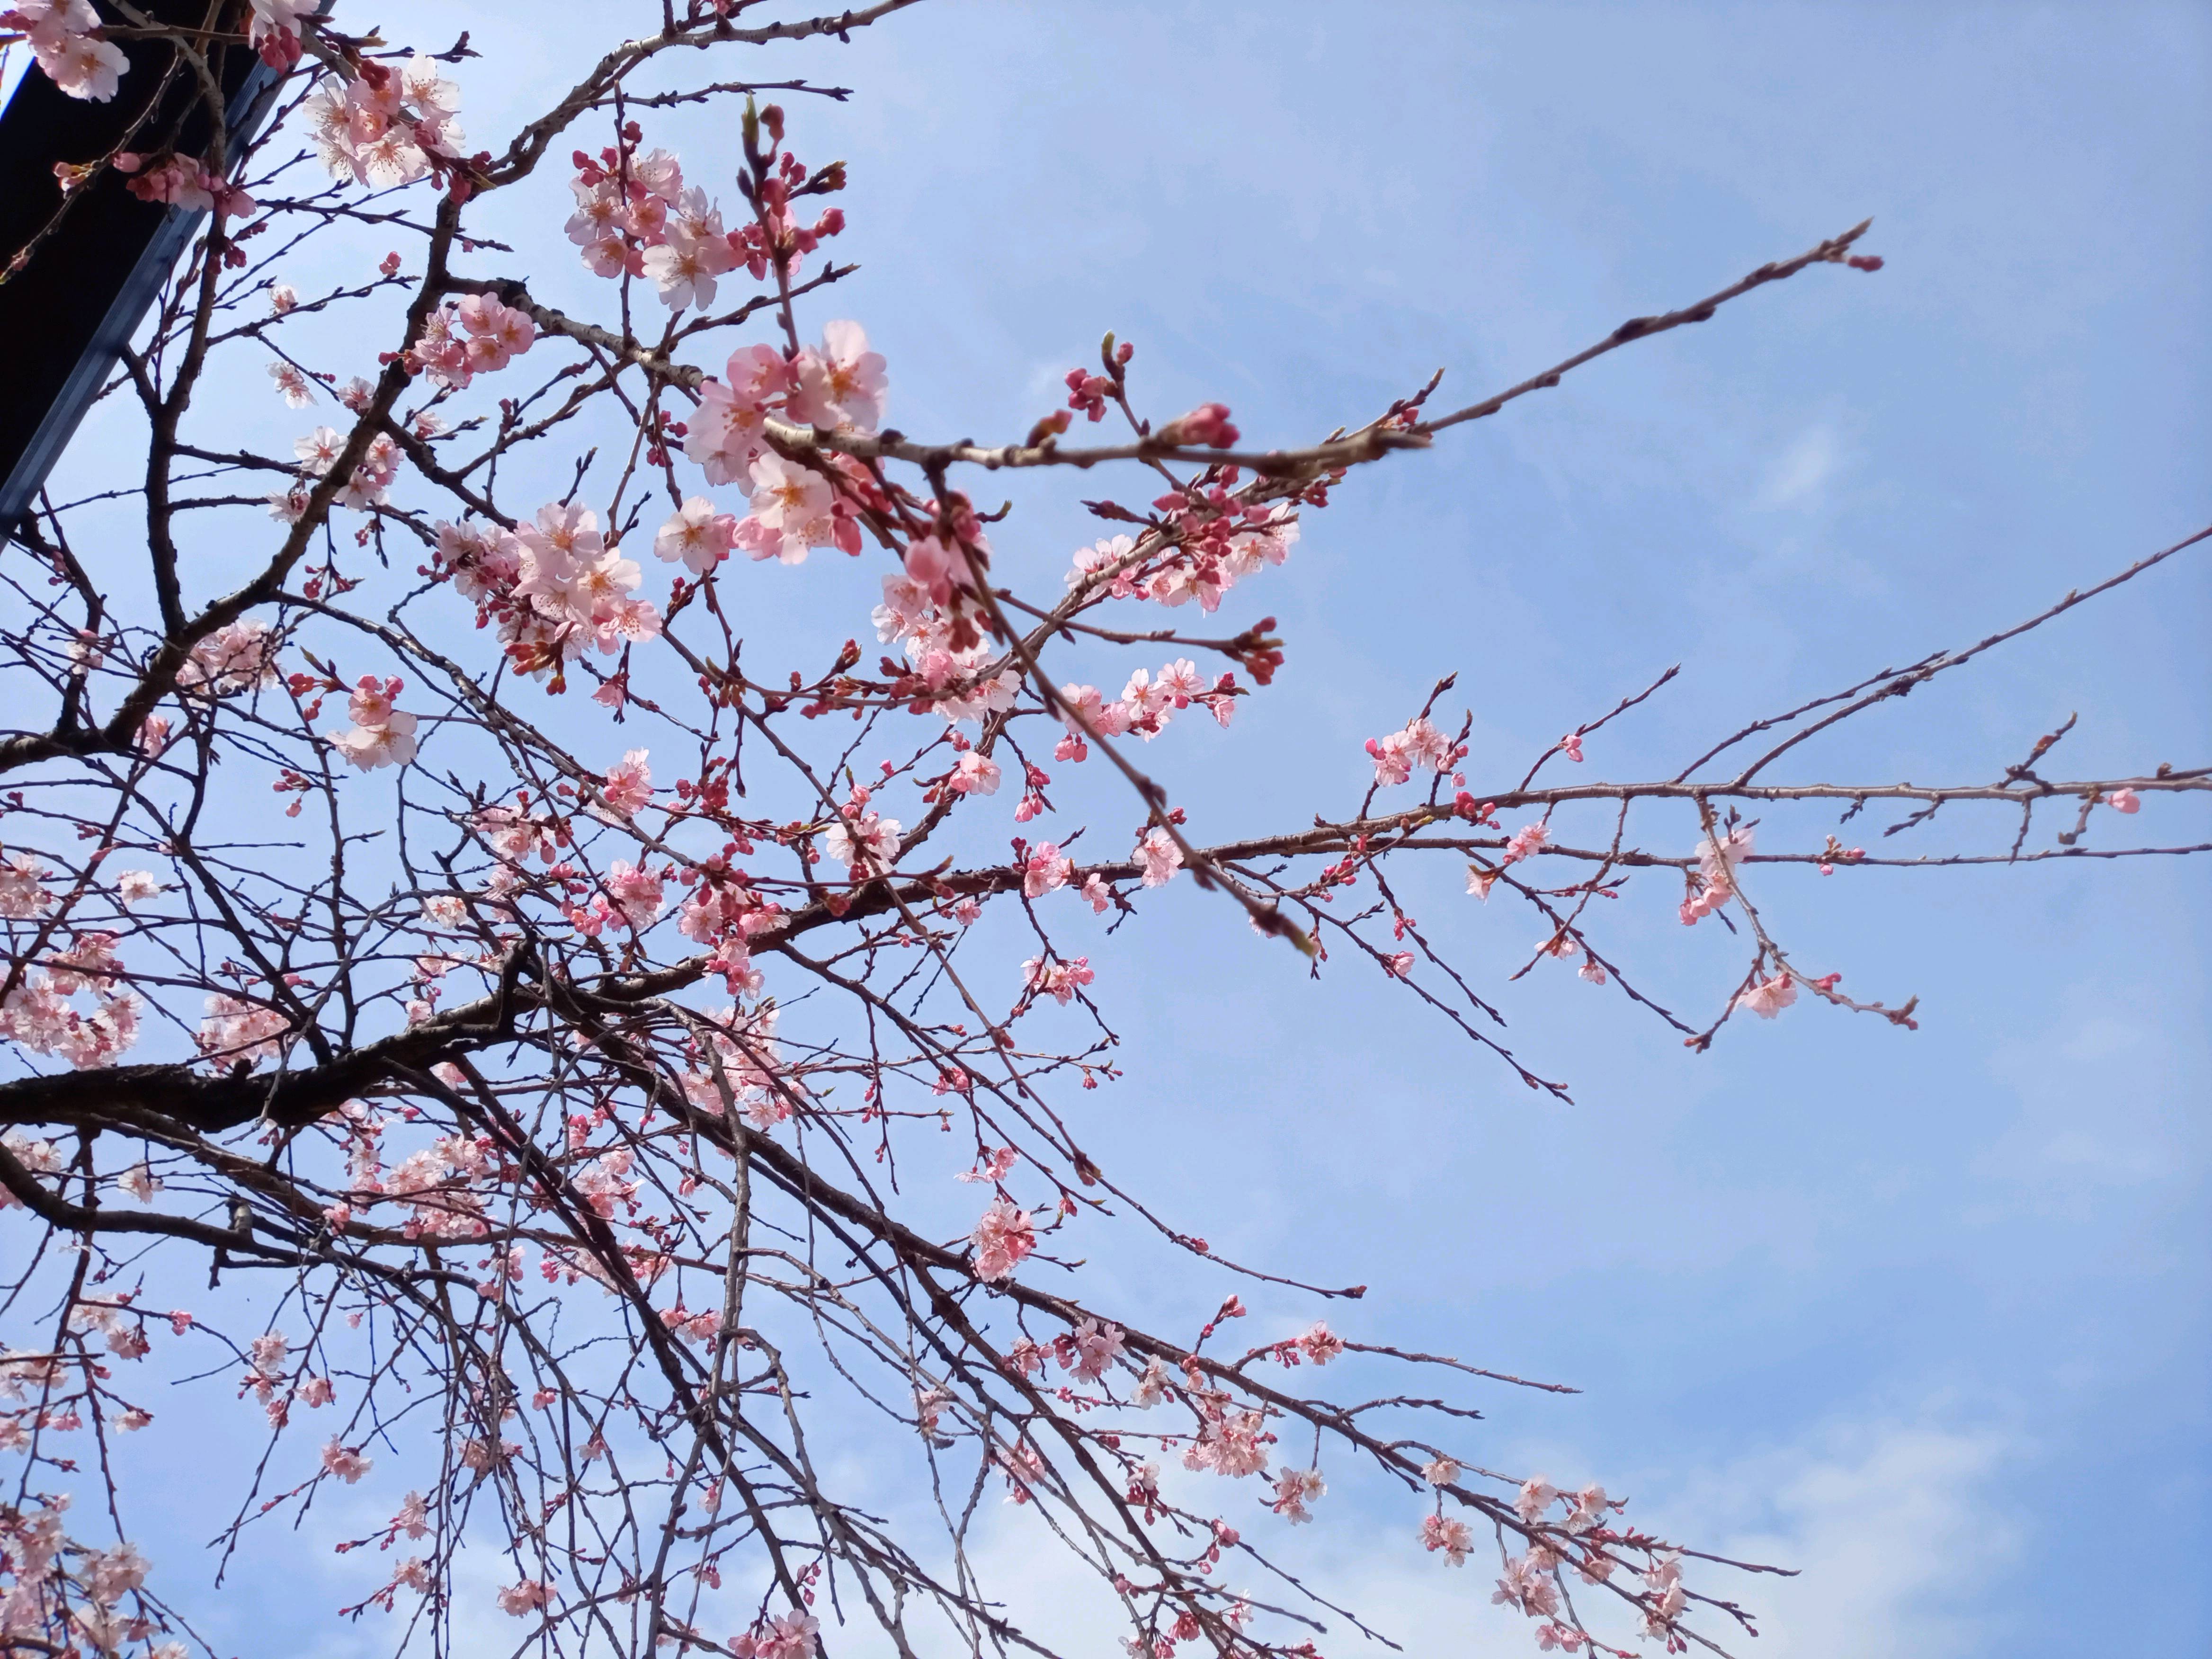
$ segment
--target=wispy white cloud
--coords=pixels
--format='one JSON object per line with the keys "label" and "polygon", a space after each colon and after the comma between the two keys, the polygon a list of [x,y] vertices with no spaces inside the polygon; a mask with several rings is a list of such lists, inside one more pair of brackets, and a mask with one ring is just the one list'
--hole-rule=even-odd
{"label": "wispy white cloud", "polygon": [[2008,1194],[2028,1195],[2041,1207],[2080,1208],[2112,1192],[2191,1183],[2203,1170],[2212,1139],[2194,1106],[2193,1059],[2152,1008],[2137,1009],[2097,988],[2079,988],[2069,1001],[2072,1017],[2033,1040],[2005,1046],[1991,1056],[1990,1069],[2018,1094],[2019,1112],[1982,1158],[1980,1172],[1996,1180]]}
{"label": "wispy white cloud", "polygon": [[1801,1445],[1741,1460],[1700,1480],[1686,1503],[1668,1507],[1705,1524],[1699,1533],[1721,1539],[1720,1553],[1796,1568],[1799,1577],[1784,1582],[1760,1578],[1743,1587],[1741,1600],[1762,1611],[1758,1652],[1765,1659],[1867,1659],[1902,1654],[1938,1659],[1990,1650],[1984,1590],[2020,1547],[2019,1527],[1990,1503],[1988,1487],[2006,1461],[2021,1449],[2010,1435],[1990,1427],[1960,1429],[1928,1419],[1836,1424]]}
{"label": "wispy white cloud", "polygon": [[1845,466],[1849,459],[1839,435],[1832,427],[1825,423],[1813,426],[1797,436],[1770,465],[1765,483],[1757,499],[1758,505],[1767,509],[1815,509],[1826,504],[1828,486]]}
{"label": "wispy white cloud", "polygon": [[[1730,1650],[1765,1659],[1957,1659],[2000,1650],[1986,1614],[1988,1587],[2019,1550],[2019,1528],[1991,1500],[1993,1480],[2025,1448],[2009,1431],[1947,1423],[1933,1407],[1924,1413],[1828,1424],[1799,1444],[1778,1447],[1693,1474],[1647,1473],[1633,1511],[1641,1524],[1725,1555],[1796,1569],[1796,1577],[1747,1577],[1697,1563],[1687,1578],[1693,1589],[1741,1602],[1754,1615],[1760,1638],[1723,1643]],[[1291,1534],[1260,1517],[1251,1529],[1288,1569],[1410,1654],[1444,1656],[1535,1652],[1528,1622],[1489,1601],[1495,1566],[1479,1554],[1459,1570],[1420,1549],[1412,1518],[1376,1527],[1346,1509]],[[1073,1659],[1120,1659],[1124,1617],[1112,1593],[1044,1532],[1033,1512],[1009,1508],[983,1519],[970,1560],[1029,1637]],[[1387,1650],[1361,1639],[1343,1618],[1324,1613],[1321,1648],[1333,1657]],[[1285,1592],[1234,1557],[1224,1566],[1223,1583],[1279,1601]],[[943,1639],[918,1644],[928,1659],[956,1650]],[[1590,1611],[1595,1621],[1612,1616],[1601,1595]]]}

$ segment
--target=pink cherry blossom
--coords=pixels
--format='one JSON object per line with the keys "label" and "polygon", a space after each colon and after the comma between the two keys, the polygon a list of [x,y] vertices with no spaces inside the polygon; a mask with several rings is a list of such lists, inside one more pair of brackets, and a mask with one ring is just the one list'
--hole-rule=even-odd
{"label": "pink cherry blossom", "polygon": [[702,575],[726,557],[735,541],[738,521],[734,516],[718,512],[712,501],[704,496],[692,496],[664,524],[655,536],[653,547],[656,556],[669,562],[680,559],[688,569]]}
{"label": "pink cherry blossom", "polygon": [[306,375],[295,365],[278,360],[268,365],[268,372],[288,406],[296,408],[307,406],[313,401],[313,395]]}
{"label": "pink cherry blossom", "polygon": [[771,452],[755,459],[750,469],[752,514],[737,527],[736,544],[746,547],[756,559],[777,558],[787,564],[804,563],[811,547],[830,544],[834,533],[830,513],[835,496],[833,488],[821,474],[788,461]]}
{"label": "pink cherry blossom", "polygon": [[818,1621],[813,1615],[799,1611],[768,1618],[748,1633],[732,1638],[728,1646],[733,1659],[811,1659],[816,1651]]}
{"label": "pink cherry blossom", "polygon": [[617,859],[611,865],[604,884],[610,904],[635,928],[644,928],[659,915],[664,904],[664,880],[641,866]]}
{"label": "pink cherry blossom", "polygon": [[1063,1006],[1070,1002],[1078,990],[1093,982],[1096,977],[1085,957],[1081,957],[1048,963],[1033,958],[1022,963],[1024,984],[1030,991],[1048,994]]}
{"label": "pink cherry blossom", "polygon": [[1680,1583],[1680,1555],[1671,1554],[1658,1557],[1643,1576],[1647,1592],[1643,1630],[1648,1637],[1666,1638],[1674,1621],[1686,1607],[1687,1596]]}
{"label": "pink cherry blossom", "polygon": [[1500,861],[1501,867],[1533,856],[1550,843],[1550,831],[1546,823],[1536,821],[1522,826],[1510,838]]}
{"label": "pink cherry blossom", "polygon": [[1184,1452],[1184,1466],[1195,1470],[1210,1470],[1228,1478],[1239,1479],[1263,1472],[1268,1461],[1267,1449],[1276,1437],[1266,1426],[1266,1420],[1257,1411],[1207,1416],[1195,1442]]}
{"label": "pink cherry blossom", "polygon": [[516,1583],[499,1589],[496,1599],[501,1610],[513,1616],[523,1616],[547,1606],[550,1597],[550,1587],[540,1581],[525,1578]]}
{"label": "pink cherry blossom", "polygon": [[822,349],[802,350],[797,367],[798,387],[793,404],[793,418],[824,428],[850,428],[862,433],[874,433],[880,421],[886,393],[885,359],[868,349],[865,330],[856,322],[840,320],[825,325]]}
{"label": "pink cherry blossom", "polygon": [[1017,1149],[1011,1146],[999,1147],[974,1169],[958,1173],[954,1178],[963,1182],[995,1184],[1003,1181],[1014,1167],[1018,1157]]}
{"label": "pink cherry blossom", "polygon": [[1425,1550],[1444,1553],[1452,1566],[1462,1566],[1474,1547],[1473,1531],[1465,1522],[1434,1514],[1424,1518],[1421,1528],[1421,1540]]}
{"label": "pink cherry blossom", "polygon": [[403,1533],[410,1539],[421,1539],[431,1531],[431,1521],[425,1500],[419,1492],[411,1491],[407,1493],[400,1509],[391,1524],[393,1533]]}
{"label": "pink cherry blossom", "polygon": [[623,818],[630,817],[652,802],[653,795],[652,779],[647,749],[635,749],[626,751],[621,761],[606,771],[600,793],[608,807]]}
{"label": "pink cherry blossom", "polygon": [[700,404],[690,417],[684,443],[685,454],[702,465],[710,483],[726,483],[749,479],[752,463],[766,452],[763,420],[789,395],[792,386],[789,371],[781,356],[769,347],[756,344],[732,355],[726,366],[727,381],[709,379],[700,386]]}
{"label": "pink cherry blossom", "polygon": [[1602,1486],[1593,1484],[1583,1487],[1576,1496],[1576,1506],[1566,1523],[1568,1531],[1578,1533],[1605,1524],[1609,1517],[1609,1500]]}
{"label": "pink cherry blossom", "polygon": [[170,720],[165,716],[152,714],[142,723],[133,744],[139,752],[149,759],[157,758],[166,748],[172,727]]}
{"label": "pink cherry blossom", "polygon": [[66,0],[46,9],[30,30],[34,61],[62,92],[75,99],[105,102],[114,97],[119,76],[128,69],[128,60],[118,46],[83,32],[97,26],[100,19],[82,0]]}
{"label": "pink cherry blossom", "polygon": [[330,741],[349,763],[365,771],[391,764],[404,764],[415,759],[416,715],[394,708],[393,702],[404,686],[397,678],[380,682],[374,677],[364,677],[349,699],[349,714],[356,723],[352,730],[328,734]]}
{"label": "pink cherry blossom", "polygon": [[112,1606],[127,1593],[142,1588],[150,1565],[134,1545],[126,1541],[112,1549],[92,1555],[85,1568],[86,1591],[93,1601],[102,1607]]}
{"label": "pink cherry blossom", "polygon": [[902,562],[907,580],[933,605],[941,606],[950,602],[957,573],[965,574],[964,560],[934,535],[915,538],[904,550]]}
{"label": "pink cherry blossom", "polygon": [[1160,443],[1227,448],[1234,446],[1240,435],[1238,428],[1229,422],[1230,410],[1226,404],[1208,402],[1162,427],[1157,435]]}
{"label": "pink cherry blossom", "polygon": [[249,41],[264,61],[279,70],[289,69],[299,58],[301,51],[300,38],[301,19],[316,15],[316,0],[252,0]]}
{"label": "pink cherry blossom", "polygon": [[266,1005],[219,993],[206,998],[206,1015],[196,1036],[198,1045],[211,1063],[225,1069],[241,1061],[252,1065],[277,1055],[282,1037],[290,1030],[290,1021],[284,1014]]}
{"label": "pink cherry blossom", "polygon": [[1278,1473],[1270,1508],[1296,1525],[1309,1522],[1312,1518],[1309,1504],[1327,1492],[1326,1484],[1317,1469],[1285,1468]]}
{"label": "pink cherry blossom", "polygon": [[1001,780],[1001,769],[995,761],[976,750],[970,750],[961,755],[947,783],[948,787],[958,793],[989,795],[996,793]]}
{"label": "pink cherry blossom", "polygon": [[143,1203],[149,1204],[162,1185],[160,1179],[153,1176],[149,1166],[142,1162],[126,1171],[118,1181],[118,1186]]}
{"label": "pink cherry blossom", "polygon": [[1080,1381],[1097,1382],[1122,1355],[1125,1334],[1119,1326],[1087,1317],[1079,1321],[1068,1338],[1069,1346],[1062,1362]]}
{"label": "pink cherry blossom", "polygon": [[896,857],[903,827],[900,822],[870,812],[851,809],[829,829],[823,838],[823,852],[837,863],[857,867],[887,867]]}
{"label": "pink cherry blossom", "polygon": [[536,325],[528,313],[518,307],[509,307],[490,295],[471,295],[460,300],[455,314],[468,337],[464,351],[471,373],[495,372],[528,351],[536,341]]}
{"label": "pink cherry blossom", "polygon": [[356,1449],[345,1448],[334,1437],[322,1448],[321,1461],[325,1469],[349,1485],[356,1483],[372,1468],[372,1460],[362,1456]]}
{"label": "pink cherry blossom", "polygon": [[1032,1218],[1002,1196],[982,1215],[972,1236],[975,1272],[984,1282],[995,1283],[1010,1278],[1019,1262],[1035,1249],[1036,1239]]}
{"label": "pink cherry blossom", "polygon": [[[1123,564],[1135,550],[1136,544],[1130,536],[1121,535],[1098,541],[1089,547],[1079,550],[1064,581],[1068,587],[1074,588],[1102,573]],[[1114,591],[1117,598],[1132,598],[1135,592],[1125,572],[1118,580]]]}
{"label": "pink cherry blossom", "polygon": [[134,905],[150,901],[165,890],[163,884],[156,877],[145,871],[126,871],[118,874],[115,880],[117,895],[120,902],[127,905]]}
{"label": "pink cherry blossom", "polygon": [[0,917],[25,920],[40,915],[52,906],[56,899],[44,883],[50,872],[26,853],[0,854]]}
{"label": "pink cherry blossom", "polygon": [[219,629],[198,642],[177,677],[179,689],[210,695],[222,696],[276,684],[276,643],[265,623],[258,618],[245,618]]}
{"label": "pink cherry blossom", "polygon": [[[665,238],[646,250],[642,262],[643,274],[655,282],[663,301],[676,312],[695,305],[702,309],[711,305],[717,292],[717,276],[732,270],[738,261],[725,234],[720,212],[712,206],[703,191],[693,186],[671,198],[653,197],[655,205],[665,202],[672,210],[656,216],[650,239]],[[644,230],[645,217],[634,207],[630,219],[633,229]]]}
{"label": "pink cherry blossom", "polygon": [[1149,888],[1165,885],[1184,862],[1182,853],[1173,839],[1163,830],[1155,827],[1148,832],[1139,844],[1137,854],[1142,866],[1140,879],[1143,885]]}
{"label": "pink cherry blossom", "polygon": [[1534,1524],[1540,1519],[1559,1495],[1557,1488],[1543,1477],[1540,1475],[1532,1477],[1523,1482],[1514,1499],[1514,1506],[1524,1522]]}
{"label": "pink cherry blossom", "polygon": [[1061,854],[1056,844],[1044,842],[1028,848],[1022,863],[1024,896],[1034,899],[1056,890],[1073,878],[1073,860]]}
{"label": "pink cherry blossom", "polygon": [[33,51],[52,48],[70,36],[99,29],[102,21],[88,0],[16,0],[10,22],[16,27],[27,28]]}
{"label": "pink cherry blossom", "polygon": [[1106,398],[1115,392],[1115,385],[1111,380],[1079,368],[1067,372],[1064,380],[1069,390],[1068,407],[1085,413],[1093,423],[1102,419],[1106,412]]}
{"label": "pink cherry blossom", "polygon": [[1547,1618],[1559,1610],[1559,1591],[1545,1566],[1538,1561],[1533,1553],[1509,1559],[1491,1599],[1493,1603],[1509,1606],[1528,1616]]}
{"label": "pink cherry blossom", "polygon": [[1772,1019],[1783,1009],[1793,1004],[1796,998],[1797,989],[1794,977],[1786,972],[1781,972],[1758,982],[1741,992],[1735,999],[1734,1006],[1756,1014],[1763,1018]]}
{"label": "pink cherry blossom", "polygon": [[1374,764],[1376,784],[1385,787],[1407,782],[1416,766],[1439,772],[1450,764],[1455,752],[1450,743],[1425,717],[1418,718],[1401,731],[1378,739],[1370,739],[1364,746]]}
{"label": "pink cherry blossom", "polygon": [[1694,851],[1705,881],[1725,890],[1732,888],[1735,868],[1754,852],[1755,827],[1745,823],[1732,827],[1717,840],[1710,838],[1700,841]]}

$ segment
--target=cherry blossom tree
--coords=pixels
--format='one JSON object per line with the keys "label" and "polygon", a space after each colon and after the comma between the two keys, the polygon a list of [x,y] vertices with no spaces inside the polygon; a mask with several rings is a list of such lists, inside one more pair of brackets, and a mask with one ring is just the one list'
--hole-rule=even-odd
{"label": "cherry blossom tree", "polygon": [[[198,32],[76,0],[19,0],[0,20],[72,97],[134,96],[119,39],[165,37],[213,100],[225,56],[252,52],[285,76],[276,120],[241,153],[176,154],[156,130],[63,167],[54,208],[116,183],[205,222],[106,392],[143,441],[100,497],[43,501],[5,550],[0,1143],[7,1291],[0,1364],[0,1643],[26,1653],[185,1656],[191,1564],[140,1553],[143,1498],[116,1475],[118,1435],[163,1432],[156,1376],[234,1395],[237,1455],[209,1451],[220,1547],[349,1490],[388,1516],[342,1546],[396,1650],[443,1650],[457,1618],[507,1614],[519,1650],[801,1659],[817,1650],[1042,1652],[972,1547],[985,1506],[1011,1500],[1117,1598],[1129,1652],[1314,1655],[1320,1630],[1366,1627],[1276,1559],[1286,1527],[1328,1521],[1328,1480],[1363,1470],[1395,1485],[1407,1555],[1445,1573],[1495,1553],[1468,1594],[1522,1613],[1539,1650],[1719,1651],[1753,1628],[1744,1573],[1607,1492],[1486,1466],[1477,1403],[1530,1382],[1468,1361],[1337,1333],[1358,1286],[1300,1285],[1230,1260],[1085,1151],[1085,1123],[1121,1074],[1100,945],[1187,881],[1285,978],[1378,973],[1531,1091],[1566,1097],[1548,1062],[1513,1050],[1490,990],[1454,964],[1455,939],[1517,914],[1532,972],[1677,1030],[1689,1066],[1744,1017],[1919,1018],[1914,998],[1853,992],[1786,943],[1796,885],[1886,866],[2037,863],[2206,851],[2167,829],[2212,769],[2066,779],[2051,760],[2068,726],[1952,784],[1820,779],[1820,738],[2212,537],[2204,530],[1972,645],[1883,670],[1724,733],[1664,779],[1597,781],[1607,727],[1665,691],[1672,669],[1505,772],[1477,769],[1449,675],[1418,709],[1375,709],[1358,799],[1291,801],[1272,831],[1223,840],[1146,772],[1146,745],[1217,741],[1292,657],[1261,596],[1368,467],[1448,465],[1426,453],[1592,361],[1785,284],[1878,271],[1856,225],[1456,408],[1433,380],[1299,447],[1249,445],[1249,411],[1152,408],[1135,345],[1109,334],[1030,431],[988,443],[898,430],[897,373],[837,301],[867,229],[839,210],[838,88],[751,75],[773,42],[825,56],[912,0],[813,18],[763,0],[670,0],[614,8],[637,29],[496,144],[464,137],[469,46],[384,42],[301,0],[214,7]],[[1218,1308],[1200,1329],[1151,1331],[1093,1293],[1079,1260],[1106,1227],[1150,1234]],[[842,581],[850,559],[880,599],[819,639],[747,633],[759,585]],[[1042,548],[987,489],[1012,471],[1086,491],[1093,544]],[[210,394],[264,385],[300,425],[289,453],[240,447]],[[1599,902],[1656,895],[1685,930],[1657,961],[1624,961]],[[1413,918],[1396,874],[1426,860],[1466,872],[1462,914]],[[727,112],[721,148],[679,156],[654,139],[665,111],[704,103]],[[915,1503],[887,1520],[850,1488],[853,1448],[892,1464]],[[1052,790],[1083,768],[1115,778],[1118,815],[1073,823]],[[1729,961],[1734,993],[1690,1009],[1667,986],[1686,959]],[[401,250],[334,284],[309,275],[367,225]],[[1253,1284],[1311,1304],[1299,1329],[1240,1331]],[[572,260],[592,275],[596,305],[556,309],[530,275]],[[538,203],[534,243],[501,243],[479,216],[503,194]],[[455,1568],[464,1545],[504,1565],[478,1607]],[[79,527],[123,501],[144,544]],[[295,341],[342,317],[353,356]]]}

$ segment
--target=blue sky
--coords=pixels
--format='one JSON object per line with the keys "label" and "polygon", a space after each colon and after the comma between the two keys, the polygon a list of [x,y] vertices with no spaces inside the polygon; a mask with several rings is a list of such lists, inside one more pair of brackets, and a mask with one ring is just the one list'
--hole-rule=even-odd
{"label": "blue sky", "polygon": [[[1246,611],[1280,616],[1291,664],[1228,740],[1182,726],[1145,756],[1209,839],[1357,805],[1366,738],[1400,726],[1446,671],[1476,716],[1470,773],[1516,778],[1537,750],[1678,661],[1680,681],[1589,747],[1593,772],[1661,776],[1744,720],[2015,621],[2212,518],[2212,13],[2197,7],[1376,7],[941,3],[771,67],[854,88],[851,104],[793,108],[801,154],[851,162],[842,254],[865,265],[838,301],[890,360],[894,424],[919,436],[1018,435],[1109,326],[1137,343],[1140,391],[1160,414],[1219,397],[1255,441],[1291,444],[1363,417],[1442,366],[1463,401],[1871,215],[1879,276],[1816,269],[1352,482]],[[1100,1105],[1093,1153],[1231,1255],[1372,1291],[1341,1328],[1583,1386],[1577,1399],[1489,1398],[1486,1459],[1632,1492],[1646,1523],[1803,1567],[1799,1580],[1749,1587],[1770,1656],[2071,1656],[2112,1646],[2194,1652],[2209,1637],[2212,1230],[2203,873],[2147,860],[2084,868],[1766,877],[1761,903],[1799,958],[1864,996],[1923,996],[1917,1034],[1804,1006],[1692,1058],[1671,1033],[1562,971],[1497,984],[1536,940],[1524,921],[1473,906],[1449,867],[1405,878],[1411,906],[1497,988],[1519,1053],[1574,1086],[1573,1106],[1543,1103],[1403,998],[1346,970],[1314,985],[1203,896],[1180,890],[1094,957],[1130,1074]],[[2212,562],[2197,556],[1838,735],[1792,776],[1921,781],[1991,776],[2071,711],[2070,776],[2198,763],[2212,734]],[[1351,1480],[1304,1544],[1424,1654],[1522,1650],[1473,1574],[1449,1577],[1411,1545],[1411,1523]],[[601,47],[610,8],[560,3],[469,21],[484,58],[462,74],[471,135],[500,138]],[[1743,963],[1710,926],[1686,933],[1663,892],[1623,902],[1610,938],[1644,983],[1691,1010],[1716,1009]],[[1092,524],[1059,484],[1024,488],[999,557],[1016,582],[1049,586]],[[852,629],[858,574],[760,569],[762,629]],[[1210,1309],[1224,1288],[1134,1253],[1101,1261],[1127,1297],[1169,1322]],[[444,45],[457,9],[417,2],[375,8],[388,39]],[[2155,799],[2126,828],[2156,843],[2203,839],[2203,811]],[[674,118],[652,131],[703,167],[716,137]],[[2010,823],[1957,812],[1948,836],[1984,850]],[[1647,841],[1686,851],[1695,824],[1651,817]],[[239,418],[274,429],[289,419],[258,388]]]}

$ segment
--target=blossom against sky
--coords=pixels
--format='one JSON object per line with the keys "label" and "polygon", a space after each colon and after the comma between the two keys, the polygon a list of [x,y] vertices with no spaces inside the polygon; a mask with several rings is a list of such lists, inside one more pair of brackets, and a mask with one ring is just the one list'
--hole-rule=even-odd
{"label": "blossom against sky", "polygon": [[[1310,440],[1415,387],[1439,364],[1468,392],[1505,384],[1610,329],[1875,215],[1882,273],[1789,284],[1357,481],[1270,594],[1292,653],[1274,690],[1240,716],[1290,781],[1358,797],[1438,675],[1456,670],[1477,714],[1469,766],[1516,766],[1677,661],[1680,681],[1602,738],[1619,772],[1668,771],[1742,719],[2014,621],[2203,523],[2212,225],[2212,27],[2201,9],[1948,11],[944,6],[859,38],[833,72],[857,97],[810,115],[853,165],[848,210],[870,230],[848,293],[867,339],[824,342],[824,395],[869,401],[868,351],[897,365],[901,424],[915,432],[1018,434],[1109,327],[1139,342],[1164,408],[1227,398],[1255,442]],[[1544,1103],[1392,999],[1341,977],[1316,991],[1203,899],[1171,883],[1176,950],[1086,958],[1121,1000],[1132,1064],[1097,1148],[1233,1255],[1301,1274],[1357,1266],[1375,1332],[1588,1389],[1573,1401],[1503,1402],[1490,1424],[1502,1448],[1571,1493],[1595,1474],[1675,1527],[1808,1569],[1760,1592],[1770,1653],[2075,1654],[2109,1640],[2112,1584],[2129,1583],[2132,1639],[2185,1648],[2205,1634],[2208,1157],[2203,877],[2152,866],[1805,880],[1789,897],[1799,936],[1874,994],[1922,995],[1922,1030],[1893,1032],[1800,1002],[1695,1058],[1551,961],[1508,1006],[1517,1045],[1572,1082],[1574,1104]],[[1820,757],[1828,776],[1994,773],[2071,712],[2079,763],[2201,754],[2212,710],[2201,653],[2212,589],[2201,560],[2116,597]],[[604,9],[549,5],[479,27],[465,79],[472,125],[503,131],[599,45]],[[1486,1595],[1410,1536],[1358,1565],[1427,1651],[1484,1651]],[[1224,834],[1257,805],[1251,769],[1214,775],[1196,720],[1146,760]],[[829,615],[850,592],[759,568],[751,626]],[[1043,576],[1097,534],[1089,520],[1028,516],[999,555]],[[381,685],[351,712],[367,761],[409,738]],[[1622,920],[1648,951],[1688,949],[1673,905]],[[297,422],[266,385],[239,388],[241,422]],[[441,8],[383,7],[393,39],[435,36]],[[665,298],[697,304],[717,273],[669,264]],[[1540,943],[1517,929],[1479,959],[1502,975]],[[1480,903],[1451,884],[1411,896],[1417,911]],[[669,123],[686,157],[713,155],[712,134]],[[1187,1299],[1173,1283],[1127,1287],[1162,1309]],[[1360,1504],[1346,1481],[1291,1504]]]}

